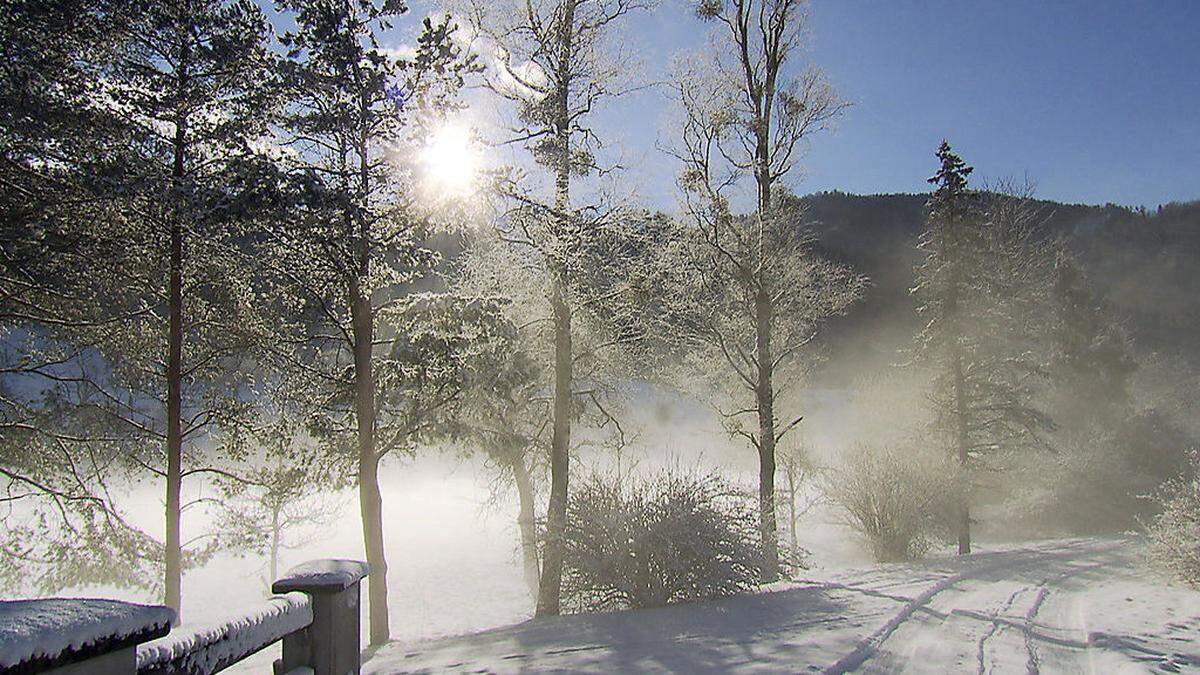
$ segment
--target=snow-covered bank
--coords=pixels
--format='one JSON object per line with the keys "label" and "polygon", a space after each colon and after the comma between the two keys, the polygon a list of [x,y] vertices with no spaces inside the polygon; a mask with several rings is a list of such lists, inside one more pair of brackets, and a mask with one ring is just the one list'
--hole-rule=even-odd
{"label": "snow-covered bank", "polygon": [[1124,539],[1054,541],[908,565],[887,565],[830,573],[767,592],[696,605],[529,622],[471,635],[426,642],[394,643],[377,652],[364,666],[364,673],[380,674],[419,671],[464,671],[715,672],[738,671],[785,672],[1095,672],[1200,671],[1200,594],[1150,579],[1140,565],[1138,543]]}

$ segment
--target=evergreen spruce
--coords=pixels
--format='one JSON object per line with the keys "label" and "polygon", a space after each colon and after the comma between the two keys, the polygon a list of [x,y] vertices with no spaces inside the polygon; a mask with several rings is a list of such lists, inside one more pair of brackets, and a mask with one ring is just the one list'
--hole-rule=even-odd
{"label": "evergreen spruce", "polygon": [[391,451],[409,448],[414,436],[408,425],[424,423],[396,411],[413,396],[403,369],[395,366],[394,340],[410,332],[406,285],[427,275],[438,257],[424,243],[431,221],[415,198],[411,158],[419,146],[421,131],[459,107],[453,97],[474,65],[452,38],[455,27],[448,17],[440,21],[424,20],[415,55],[399,59],[380,47],[379,38],[407,8],[400,2],[327,2],[323,0],[297,0],[284,3],[295,17],[295,28],[282,37],[287,53],[281,69],[287,105],[282,135],[291,151],[279,160],[289,178],[294,202],[281,219],[288,224],[270,229],[261,259],[281,304],[276,357],[307,397],[319,432],[333,450],[352,447],[353,471],[358,486],[365,550],[370,569],[368,592],[370,643],[379,646],[390,638],[381,490],[378,472],[381,459]]}
{"label": "evergreen spruce", "polygon": [[934,367],[935,379],[930,398],[936,409],[938,428],[958,466],[956,531],[959,554],[971,553],[972,476],[984,458],[1044,443],[1039,434],[1052,426],[1049,417],[1035,405],[1035,396],[1045,375],[1045,357],[1037,342],[1044,321],[1049,272],[1045,247],[1035,240],[1036,211],[1024,194],[976,193],[968,185],[971,168],[943,141],[937,152],[939,170],[929,181],[935,188],[929,200],[926,227],[919,244],[927,257],[917,271],[916,295],[923,324],[916,341],[917,356]]}

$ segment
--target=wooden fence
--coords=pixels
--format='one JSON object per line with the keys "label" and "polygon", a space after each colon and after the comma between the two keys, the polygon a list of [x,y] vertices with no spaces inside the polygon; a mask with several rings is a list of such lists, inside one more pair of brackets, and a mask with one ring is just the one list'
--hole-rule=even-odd
{"label": "wooden fence", "polygon": [[166,607],[100,599],[51,598],[0,602],[0,675],[40,673],[59,675],[208,675],[216,673],[281,640],[283,656],[274,663],[275,675],[346,675],[360,670],[360,585],[368,570],[366,563],[349,560],[316,560],[297,566],[272,585],[274,596],[222,622],[172,629],[175,613]]}

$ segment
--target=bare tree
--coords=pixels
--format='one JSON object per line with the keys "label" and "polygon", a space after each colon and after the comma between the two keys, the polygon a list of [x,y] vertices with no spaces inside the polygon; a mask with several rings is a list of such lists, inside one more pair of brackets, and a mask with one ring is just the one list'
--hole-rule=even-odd
{"label": "bare tree", "polygon": [[[803,42],[805,3],[800,0],[704,0],[695,7],[699,17],[717,24],[712,50],[680,61],[676,81],[683,114],[681,135],[669,150],[685,165],[680,180],[686,211],[695,227],[695,252],[691,269],[694,307],[711,309],[689,322],[693,342],[728,365],[753,402],[723,410],[733,431],[749,440],[759,454],[761,528],[764,550],[763,580],[775,580],[779,572],[774,493],[776,443],[801,420],[796,416],[781,426],[775,400],[787,383],[778,381],[815,337],[816,326],[827,316],[839,314],[860,295],[864,280],[840,266],[820,259],[812,252],[811,239],[802,232],[803,214],[799,202],[783,191],[784,181],[793,174],[811,135],[826,129],[847,107],[816,68],[793,75],[790,61]],[[753,211],[738,216],[731,205],[740,179],[750,175],[754,184]],[[741,417],[756,417],[754,430],[744,428]]]}
{"label": "bare tree", "polygon": [[785,515],[788,531],[790,548],[793,556],[798,556],[801,551],[798,540],[798,521],[824,501],[824,496],[821,491],[812,489],[819,472],[802,440],[802,436],[798,433],[778,448],[778,463],[783,471],[784,483],[779,504]]}
{"label": "bare tree", "polygon": [[581,295],[580,276],[590,265],[588,243],[612,225],[619,211],[601,204],[582,205],[574,185],[574,179],[609,171],[596,157],[601,140],[589,124],[591,115],[604,100],[622,94],[626,64],[614,31],[629,13],[647,7],[650,0],[532,0],[524,2],[467,2],[461,11],[476,33],[478,49],[494,57],[487,88],[516,107],[518,119],[504,143],[522,145],[553,182],[546,197],[526,182],[513,177],[500,181],[500,190],[512,206],[501,222],[502,235],[510,243],[536,257],[545,274],[553,348],[549,507],[537,615],[558,615],[569,476],[572,420],[576,398],[591,395],[577,389],[576,362],[580,355],[575,344],[574,323],[588,308]]}

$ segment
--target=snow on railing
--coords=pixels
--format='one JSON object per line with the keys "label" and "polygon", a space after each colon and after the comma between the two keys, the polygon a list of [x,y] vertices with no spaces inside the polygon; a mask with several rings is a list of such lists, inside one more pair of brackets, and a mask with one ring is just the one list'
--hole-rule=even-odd
{"label": "snow on railing", "polygon": [[115,675],[161,675],[165,674],[204,675],[215,673],[282,639],[282,657],[275,662],[276,675],[341,675],[360,672],[359,609],[361,579],[367,575],[367,564],[353,560],[318,560],[297,566],[271,587],[276,596],[226,621],[191,628],[184,627],[169,633],[174,614],[169,608],[98,599],[38,599],[0,602],[0,675],[33,673]]}
{"label": "snow on railing", "polygon": [[0,673],[28,673],[47,672],[66,664],[106,657],[109,661],[127,661],[132,673],[134,648],[138,644],[167,634],[175,614],[167,607],[138,605],[108,599],[73,599],[49,598],[0,602]]}
{"label": "snow on railing", "polygon": [[145,675],[192,674],[215,673],[310,625],[314,619],[310,597],[304,593],[294,592],[272,597],[228,620],[177,631],[137,647],[137,673]]}

